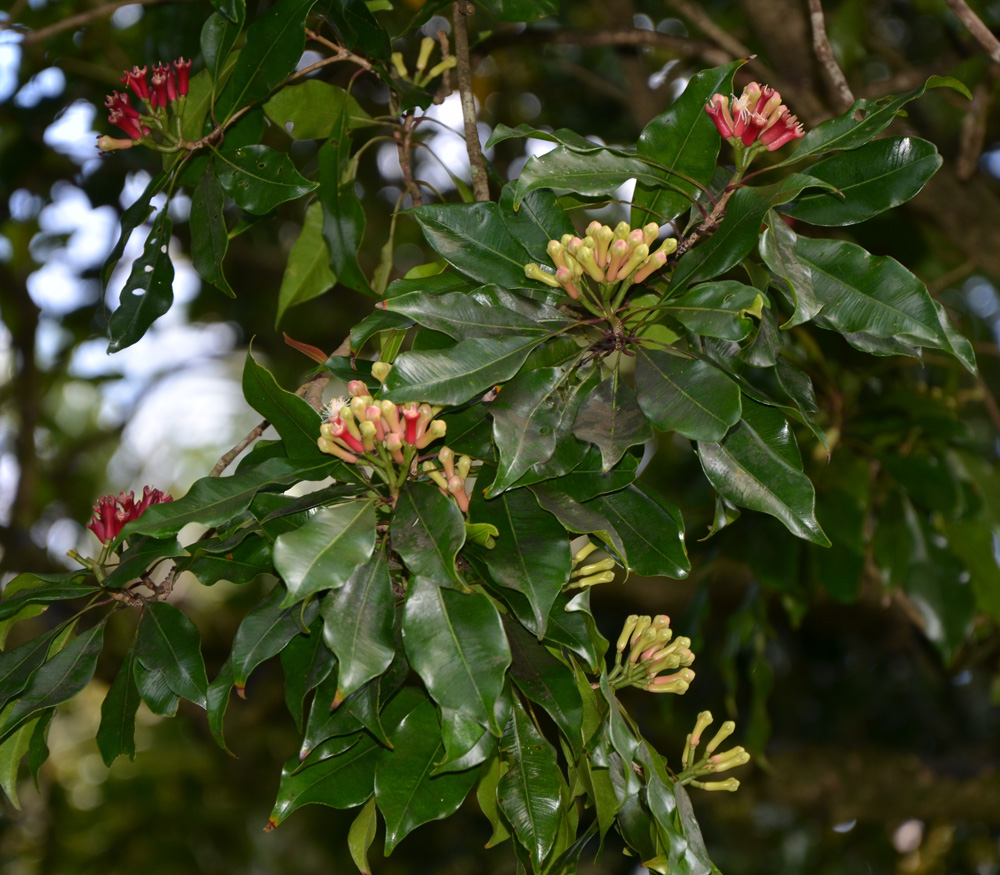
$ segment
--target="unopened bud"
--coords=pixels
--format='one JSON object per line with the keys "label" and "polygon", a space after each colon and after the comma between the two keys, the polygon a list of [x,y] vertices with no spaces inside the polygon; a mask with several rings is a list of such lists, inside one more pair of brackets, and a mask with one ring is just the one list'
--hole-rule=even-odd
{"label": "unopened bud", "polygon": [[420,49],[416,65],[416,70],[418,73],[423,71],[426,67],[432,52],[436,44],[435,40],[431,37],[424,37],[421,42]]}
{"label": "unopened bud", "polygon": [[455,497],[460,509],[464,512],[468,512],[469,503],[469,499],[465,489],[464,481],[456,475],[448,480],[447,487],[449,492]]}
{"label": "unopened bud", "polygon": [[356,456],[340,446],[337,442],[328,439],[324,437],[320,437],[317,441],[318,448],[325,454],[333,455],[348,463],[355,464],[358,460]]}
{"label": "unopened bud", "polygon": [[695,726],[691,734],[691,749],[699,747],[702,732],[713,722],[713,717],[710,711],[706,710],[698,714]]}
{"label": "unopened bud", "polygon": [[443,467],[447,478],[455,477],[455,455],[453,450],[447,446],[443,446],[438,453],[438,458]]}
{"label": "unopened bud", "polygon": [[653,242],[659,238],[660,226],[655,222],[651,222],[642,227],[643,241],[647,246],[651,246]]}
{"label": "unopened bud", "polygon": [[616,564],[614,560],[610,557],[598,562],[582,566],[572,572],[573,576],[585,576],[615,569]]}
{"label": "unopened bud", "polygon": [[546,248],[547,253],[554,264],[557,268],[561,266],[566,266],[564,254],[564,247],[561,242],[554,240],[550,240]]}
{"label": "unopened bud", "polygon": [[617,237],[610,245],[608,263],[606,273],[606,280],[610,282],[616,282],[619,278],[620,269],[623,265],[629,250],[628,244],[626,240]]}
{"label": "unopened bud", "polygon": [[362,421],[359,425],[359,429],[363,445],[366,452],[373,452],[376,435],[376,427],[374,423],[366,421]]}
{"label": "unopened bud", "polygon": [[580,578],[573,581],[571,585],[586,588],[597,584],[608,583],[614,580],[615,573],[611,571],[608,571]]}
{"label": "unopened bud", "polygon": [[406,80],[409,78],[409,74],[404,62],[403,57],[401,52],[393,52],[391,55],[391,61],[397,74],[401,79]]}
{"label": "unopened bud", "polygon": [[633,282],[638,283],[644,282],[651,274],[660,269],[667,263],[667,253],[659,251],[648,256],[636,272],[633,278]]}
{"label": "unopened bud", "polygon": [[559,280],[556,275],[544,270],[541,266],[536,263],[530,263],[524,266],[525,275],[529,278],[539,281],[551,287],[556,288],[560,287],[562,284]]}
{"label": "unopened bud", "polygon": [[576,566],[592,553],[598,549],[597,545],[588,539],[588,541],[576,552],[572,558],[572,566]]}
{"label": "unopened bud", "polygon": [[367,385],[361,380],[352,380],[347,383],[348,394],[353,397],[351,398],[369,394],[368,393]]}
{"label": "unopened bud", "polygon": [[612,229],[606,225],[602,225],[595,235],[597,243],[597,248],[595,254],[595,260],[602,269],[607,266],[608,260],[609,247],[614,237],[614,233]]}
{"label": "unopened bud", "polygon": [[372,364],[371,372],[373,377],[381,383],[384,383],[392,367],[392,364],[382,361],[377,361]]}
{"label": "unopened bud", "polygon": [[622,653],[628,644],[629,639],[633,632],[639,619],[638,615],[629,615],[623,625],[622,631],[617,642],[616,647],[618,653]]}
{"label": "unopened bud", "polygon": [[558,269],[556,273],[556,278],[571,298],[575,299],[579,299],[580,293],[573,281],[573,274],[570,268],[563,266]]}
{"label": "unopened bud", "polygon": [[742,747],[737,747],[725,752],[711,756],[710,761],[713,772],[722,772],[746,764],[750,759],[750,754]]}
{"label": "unopened bud", "polygon": [[705,751],[707,755],[713,754],[720,744],[735,731],[735,722],[730,720],[723,723],[716,734],[708,744]]}
{"label": "unopened bud", "polygon": [[575,254],[576,257],[588,275],[597,282],[603,282],[605,278],[604,272],[596,263],[594,256],[594,250],[589,246],[581,246]]}
{"label": "unopened bud", "polygon": [[457,464],[457,474],[464,480],[468,478],[471,467],[472,461],[471,457],[467,455],[459,457]]}
{"label": "unopened bud", "polygon": [[457,63],[457,58],[453,56],[446,58],[430,69],[423,81],[428,82],[433,79],[442,74],[447,70],[454,68]]}
{"label": "unopened bud", "polygon": [[423,463],[421,469],[423,473],[427,474],[432,481],[442,490],[447,491],[448,487],[448,481],[438,470],[432,461],[428,460]]}
{"label": "unopened bud", "polygon": [[626,278],[636,270],[649,254],[649,247],[643,243],[636,245],[628,259],[618,271],[618,279],[621,280]]}
{"label": "unopened bud", "polygon": [[97,138],[97,148],[103,152],[107,152],[132,148],[137,142],[129,138],[114,138],[107,135],[102,135]]}
{"label": "unopened bud", "polygon": [[429,425],[421,437],[415,442],[415,446],[419,449],[423,449],[435,440],[445,436],[447,427],[445,422],[441,420],[433,420]]}
{"label": "unopened bud", "polygon": [[740,782],[736,779],[731,777],[723,781],[715,782],[692,782],[693,785],[707,791],[723,791],[734,792],[740,787]]}

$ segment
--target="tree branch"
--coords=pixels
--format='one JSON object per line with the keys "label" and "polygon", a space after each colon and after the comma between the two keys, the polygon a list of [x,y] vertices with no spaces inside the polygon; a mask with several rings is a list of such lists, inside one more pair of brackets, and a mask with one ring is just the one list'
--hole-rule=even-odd
{"label": "tree branch", "polygon": [[1000,64],[1000,42],[970,7],[966,4],[965,0],[946,0],[947,6],[960,20],[974,37],[987,52],[995,63]]}
{"label": "tree branch", "polygon": [[466,17],[474,13],[474,6],[466,0],[457,0],[453,5],[453,14],[457,79],[463,113],[466,143],[470,164],[471,180],[476,201],[486,201],[490,200],[487,176],[479,139],[474,99],[471,88],[471,66]]}
{"label": "tree branch", "polygon": [[813,37],[813,45],[816,56],[832,87],[834,100],[839,106],[840,111],[846,111],[854,102],[854,96],[843,72],[837,62],[826,32],[824,15],[821,0],[809,0],[810,18]]}
{"label": "tree branch", "polygon": [[[23,33],[22,44],[26,45],[40,42],[66,30],[71,30],[87,24],[102,17],[110,15],[120,8],[129,5],[156,5],[167,2],[191,2],[191,0],[116,0],[116,2],[106,4],[76,15],[71,16],[53,24],[38,30]],[[16,22],[12,21],[0,23],[0,29],[16,29]]]}

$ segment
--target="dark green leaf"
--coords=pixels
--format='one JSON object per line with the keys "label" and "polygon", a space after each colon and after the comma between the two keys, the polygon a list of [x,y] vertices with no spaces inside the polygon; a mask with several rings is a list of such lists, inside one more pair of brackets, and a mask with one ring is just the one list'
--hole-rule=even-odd
{"label": "dark green leaf", "polygon": [[193,192],[190,217],[191,241],[191,257],[194,268],[205,281],[214,285],[230,297],[236,297],[224,275],[222,265],[227,251],[229,238],[224,216],[225,194],[211,166],[207,166]]}
{"label": "dark green leaf", "polygon": [[651,185],[639,180],[634,194],[631,221],[632,227],[639,227],[651,221],[664,224],[672,220],[688,207],[699,192],[699,187],[710,184],[714,173],[721,140],[715,127],[704,110],[712,94],[731,92],[733,74],[746,60],[739,60],[729,64],[700,72],[691,78],[685,89],[672,106],[647,124],[639,138],[636,151],[669,171],[660,185]]}
{"label": "dark green leaf", "polygon": [[628,448],[643,443],[652,438],[653,434],[648,422],[636,400],[635,392],[622,379],[620,369],[616,368],[613,374],[587,395],[580,407],[573,425],[573,434],[581,440],[595,444],[601,452],[602,471],[607,472],[617,465]]}
{"label": "dark green leaf", "polygon": [[438,488],[429,483],[407,481],[400,491],[396,509],[390,528],[390,535],[393,547],[413,575],[425,577],[441,584],[455,585],[463,589],[465,585],[455,567],[455,559],[465,540],[464,518],[456,503],[449,497],[442,495]]}
{"label": "dark green leaf", "polygon": [[419,399],[431,404],[457,405],[465,402],[477,394],[509,379],[518,371],[532,349],[542,341],[541,337],[515,335],[499,338],[474,338],[462,341],[449,349],[404,353],[397,358],[386,381],[384,397],[396,401]]}
{"label": "dark green leaf", "polygon": [[510,653],[497,609],[488,597],[478,592],[460,593],[422,577],[411,578],[404,614],[403,635],[408,660],[421,677],[431,695],[441,708],[459,712],[499,736],[502,728],[496,724],[494,712],[503,686],[505,672],[510,663]]}
{"label": "dark green leaf", "polygon": [[378,552],[356,569],[344,586],[324,597],[321,606],[324,621],[323,633],[325,642],[336,655],[340,665],[338,679],[339,688],[343,696],[348,696],[370,680],[382,674],[392,662],[396,649],[393,634],[394,598],[385,552]]}
{"label": "dark green leaf", "polygon": [[20,575],[8,584],[4,594],[17,581],[27,581],[38,580],[38,585],[27,588],[18,588],[13,594],[0,600],[0,621],[13,617],[26,607],[32,605],[39,605],[85,597],[93,597],[99,594],[99,590],[94,586],[76,582],[86,576],[85,572],[73,572],[68,574],[59,576],[61,580],[48,581],[43,576],[27,573]]}
{"label": "dark green leaf", "polygon": [[345,584],[358,565],[367,561],[374,549],[376,520],[373,499],[358,499],[318,510],[303,527],[277,538],[273,555],[274,563],[288,590],[283,607],[294,605],[320,591],[337,588]]}
{"label": "dark green leaf", "polygon": [[328,677],[336,665],[336,660],[333,654],[325,644],[322,633],[322,621],[319,617],[310,627],[309,634],[301,633],[291,640],[281,653],[281,661],[285,677],[285,694],[286,704],[295,721],[296,726],[301,732],[304,699],[306,695]]}
{"label": "dark green leaf", "polygon": [[552,131],[537,129],[525,124],[520,124],[515,129],[501,123],[496,125],[484,148],[488,149],[503,141],[510,139],[524,139],[529,138],[556,143],[577,152],[592,153],[606,150],[606,147],[585,137],[573,130],[566,128],[562,128]]}
{"label": "dark green leaf", "polygon": [[796,249],[797,236],[778,214],[770,212],[767,217],[767,227],[760,239],[760,255],[772,272],[784,282],[793,305],[793,314],[781,327],[786,330],[810,320],[820,312],[824,304],[815,295],[810,268],[800,261]]}
{"label": "dark green leaf", "polygon": [[345,109],[339,116],[330,139],[320,148],[317,158],[318,197],[323,209],[323,235],[329,251],[330,267],[341,283],[349,287],[370,294],[371,289],[358,263],[357,256],[365,231],[365,214],[354,188],[354,167],[350,162],[350,127],[348,114]]}
{"label": "dark green leaf", "polygon": [[679,509],[656,496],[646,488],[642,489],[633,484],[619,491],[599,496],[584,503],[585,507],[595,510],[609,521],[623,544],[629,570],[645,576],[663,576],[681,579],[686,577],[691,567],[687,555],[684,540],[684,525]]}
{"label": "dark green leaf", "polygon": [[340,38],[341,44],[358,48],[367,55],[383,60],[388,60],[390,51],[390,43],[387,33],[368,8],[364,0],[338,0],[325,6],[325,11]]}
{"label": "dark green leaf", "polygon": [[146,670],[140,662],[136,661],[133,666],[135,681],[141,698],[153,714],[164,717],[174,717],[179,705],[179,698],[170,688],[163,673],[158,670]]}
{"label": "dark green leaf", "polygon": [[49,632],[32,639],[0,655],[0,710],[23,691],[38,668],[45,662],[54,639],[63,632],[62,627],[57,627]]}
{"label": "dark green leaf", "polygon": [[732,281],[722,281],[702,284],[693,287],[677,298],[672,298],[664,302],[662,310],[692,332],[705,336],[737,341],[744,340],[755,326],[747,311],[758,312],[766,303],[757,288]]}
{"label": "dark green leaf", "polygon": [[275,323],[276,328],[288,308],[304,303],[321,295],[336,284],[337,278],[329,265],[329,251],[322,235],[323,215],[321,202],[315,201],[307,209],[301,230],[291,248],[279,291]]}
{"label": "dark green leaf", "polygon": [[169,309],[173,300],[173,286],[174,268],[168,249],[173,225],[165,206],[154,221],[140,257],[135,260],[131,272],[120,293],[119,306],[112,314],[109,323],[110,342],[108,348],[109,353],[117,352],[137,342],[155,320]]}
{"label": "dark green leaf", "polygon": [[129,541],[129,546],[122,556],[118,565],[104,580],[102,585],[107,588],[123,588],[139,578],[153,563],[166,558],[176,559],[188,555],[187,551],[182,548],[174,537],[159,539],[147,537],[131,537]]}
{"label": "dark green leaf", "polygon": [[731,426],[739,421],[741,408],[739,387],[724,371],[706,361],[654,350],[639,348],[637,354],[636,382],[638,403],[643,412],[656,428],[665,431],[674,431],[693,440],[717,440],[723,437]]}
{"label": "dark green leaf", "polygon": [[[231,19],[216,12],[206,20],[200,34],[200,45],[206,73],[212,84],[212,88],[216,93],[221,86],[220,81],[223,67],[242,29],[245,17],[245,8],[239,3],[240,9],[236,17]],[[191,132],[196,136],[200,133],[201,127],[199,123],[197,131]],[[189,111],[188,106],[185,106],[185,119]],[[199,113],[203,119],[205,113]],[[191,96],[189,91],[188,101]]]}
{"label": "dark green leaf", "polygon": [[371,118],[348,92],[341,88],[317,79],[311,79],[282,88],[264,105],[264,111],[270,120],[281,127],[295,140],[324,139],[332,135],[342,113],[347,115],[347,127],[352,128],[370,123]]}
{"label": "dark green leaf", "polygon": [[508,183],[502,190],[499,202],[499,215],[513,238],[525,248],[535,262],[549,264],[549,257],[546,248],[550,240],[559,240],[566,232],[575,236],[574,226],[554,195],[548,191],[536,191],[526,197],[515,212],[513,202],[516,183]]}
{"label": "dark green leaf", "polygon": [[149,671],[161,671],[167,684],[174,693],[202,707],[207,708],[206,696],[208,681],[200,644],[200,635],[195,625],[182,611],[167,602],[148,602],[145,607],[138,629],[135,645],[137,660]]}
{"label": "dark green leaf", "polygon": [[823,160],[809,168],[810,175],[836,185],[837,193],[819,192],[807,194],[782,211],[802,221],[821,226],[844,226],[863,221],[909,200],[917,194],[940,167],[942,160],[934,144],[918,138],[899,137],[879,140]]}
{"label": "dark green leaf", "polygon": [[316,188],[318,183],[311,182],[299,174],[288,155],[264,145],[242,146],[232,151],[217,152],[215,170],[221,185],[237,205],[251,213],[261,215],[269,212],[280,204],[303,196]]}
{"label": "dark green leaf", "polygon": [[604,516],[593,508],[584,506],[560,489],[556,483],[539,483],[530,487],[541,507],[553,514],[568,531],[578,534],[596,534],[604,543],[609,553],[616,555],[623,567],[627,566],[626,552],[623,543],[612,525]]}
{"label": "dark green leaf", "polygon": [[136,712],[140,703],[140,695],[135,681],[134,670],[136,659],[135,649],[131,647],[103,701],[101,708],[101,720],[96,737],[97,745],[105,765],[109,767],[118,756],[125,755],[134,760],[136,751],[134,737]]}
{"label": "dark green leaf", "polygon": [[151,204],[153,197],[161,191],[168,184],[169,176],[165,173],[160,173],[151,179],[142,193],[122,214],[120,221],[121,230],[117,242],[101,268],[101,277],[102,285],[106,287],[109,280],[123,253],[133,231],[144,223],[153,211]]}
{"label": "dark green leaf", "polygon": [[656,189],[674,181],[667,173],[651,165],[647,160],[618,153],[605,149],[587,155],[561,145],[550,151],[530,158],[525,165],[517,181],[513,203],[516,208],[527,195],[538,189],[547,189],[559,194],[571,193],[584,196],[599,196],[611,194],[627,181],[634,179]]}
{"label": "dark green leaf", "polygon": [[242,385],[244,395],[252,407],[273,425],[284,442],[288,456],[292,459],[319,459],[322,455],[317,445],[321,420],[317,412],[302,398],[281,388],[268,370],[255,362],[250,351],[248,351],[243,374]]}
{"label": "dark green leaf", "polygon": [[785,417],[778,410],[746,399],[743,406],[742,422],[720,443],[698,443],[698,453],[706,476],[720,495],[738,506],[764,512],[776,517],[796,536],[825,547],[831,544],[814,516],[815,493],[812,483],[802,472],[797,447]]}

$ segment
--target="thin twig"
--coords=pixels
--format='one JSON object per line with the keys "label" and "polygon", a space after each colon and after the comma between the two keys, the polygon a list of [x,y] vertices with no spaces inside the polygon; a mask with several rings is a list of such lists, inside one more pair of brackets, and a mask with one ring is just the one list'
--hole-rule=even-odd
{"label": "thin twig", "polygon": [[988,116],[992,101],[993,80],[996,76],[988,76],[988,81],[980,82],[973,91],[973,97],[962,120],[960,131],[959,151],[956,161],[956,174],[961,181],[967,182],[976,174],[985,143]]}
{"label": "thin twig", "polygon": [[412,166],[412,137],[415,120],[413,113],[407,113],[404,118],[402,128],[394,128],[393,137],[396,143],[400,167],[403,175],[404,185],[412,200],[412,206],[417,207],[423,205],[419,187],[414,180]]}
{"label": "thin twig", "polygon": [[[440,86],[435,94],[434,101],[435,104],[441,104],[452,91],[451,82],[451,68],[446,68],[442,75]],[[437,36],[441,50],[442,56],[442,62],[447,62],[451,56],[448,36],[447,32],[442,29],[437,32]]]}
{"label": "thin twig", "polygon": [[1000,42],[997,38],[969,6],[962,0],[945,0],[948,6],[996,63],[1000,63]]}
{"label": "thin twig", "polygon": [[[335,52],[335,56],[319,63],[328,63],[332,61],[350,61],[368,71],[372,71],[372,64],[364,58],[353,53],[344,47],[328,39],[317,32],[307,28],[305,32],[308,39],[320,43]],[[305,71],[299,71],[298,75],[302,75]]]}
{"label": "thin twig", "polygon": [[466,17],[474,13],[475,9],[473,5],[465,0],[457,0],[453,5],[453,12],[455,51],[457,62],[456,70],[464,120],[466,145],[470,162],[470,171],[473,190],[476,201],[489,201],[490,197],[487,176],[479,139],[474,98],[471,87],[471,68]]}
{"label": "thin twig", "polygon": [[231,449],[223,455],[215,465],[209,475],[212,477],[219,477],[240,453],[252,443],[258,439],[270,424],[268,420],[263,420]]}
{"label": "thin twig", "polygon": [[[64,31],[74,29],[87,24],[95,20],[113,13],[119,8],[130,5],[155,5],[167,2],[182,2],[182,0],[116,0],[116,2],[106,4],[64,19],[41,29],[24,33],[22,43],[26,45],[39,42]],[[0,22],[0,29],[14,29],[16,25],[14,21]]]}
{"label": "thin twig", "polygon": [[816,56],[828,78],[833,89],[835,98],[841,111],[847,110],[854,102],[854,96],[843,72],[837,62],[831,45],[827,36],[821,0],[809,0],[810,18],[813,36],[813,45]]}

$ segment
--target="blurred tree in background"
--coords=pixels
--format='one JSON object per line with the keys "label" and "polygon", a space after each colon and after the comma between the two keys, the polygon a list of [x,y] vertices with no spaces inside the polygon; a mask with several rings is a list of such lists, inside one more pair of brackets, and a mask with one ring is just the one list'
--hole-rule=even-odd
{"label": "blurred tree in background", "polygon": [[[844,111],[854,101],[917,88],[931,75],[954,75],[973,92],[972,102],[945,88],[929,92],[891,129],[936,143],[945,164],[920,195],[905,206],[836,233],[879,255],[891,255],[923,279],[976,349],[978,379],[942,355],[871,357],[831,333],[802,335],[799,364],[812,378],[832,458],[805,432],[800,438],[817,492],[817,515],[835,545],[828,550],[798,541],[772,518],[746,512],[707,542],[697,541],[715,519],[714,497],[686,440],[663,439],[643,476],[683,507],[693,571],[686,582],[639,579],[594,592],[594,613],[605,636],[615,636],[626,614],[666,612],[700,646],[699,685],[677,702],[628,700],[660,746],[678,750],[696,711],[725,699],[758,763],[738,795],[706,794],[695,802],[714,861],[727,873],[1000,873],[1000,478],[996,466],[1000,428],[1000,294],[1000,134],[995,107],[1000,51],[970,31],[970,12],[989,29],[1000,26],[997,4],[916,0],[896,2],[765,0],[563,0],[557,14],[523,26],[492,20],[482,9],[470,22],[481,139],[498,124],[570,129],[606,144],[627,144],[678,96],[695,70],[754,56],[737,74],[737,89],[753,79],[774,85],[808,128]],[[249,340],[283,385],[297,385],[311,365],[281,335],[332,353],[372,302],[347,288],[286,307],[286,264],[305,217],[298,201],[232,235],[226,260],[230,299],[183,265],[192,245],[184,198],[174,198],[175,304],[138,345],[107,357],[108,317],[127,271],[121,267],[104,296],[98,273],[116,236],[119,217],[159,168],[154,153],[137,149],[100,157],[94,135],[108,133],[102,105],[123,70],[156,58],[197,57],[207,4],[189,2],[95,3],[16,0],[0,20],[0,389],[0,563],[5,581],[24,569],[62,571],[66,552],[92,536],[82,527],[97,496],[150,482],[180,495],[260,419],[242,402],[238,383]],[[270,662],[256,675],[226,724],[237,761],[219,753],[197,708],[167,722],[140,710],[137,758],[106,771],[92,739],[104,690],[92,689],[54,723],[38,789],[21,782],[21,811],[0,812],[0,868],[13,873],[347,871],[347,813],[309,806],[274,833],[263,834],[281,763],[297,746],[295,729],[284,710],[280,670]],[[415,832],[401,852],[375,866],[384,873],[509,871],[504,850],[482,851],[490,828],[473,810]],[[356,185],[368,224],[358,263],[370,276],[406,188],[393,141],[365,129]],[[469,179],[457,99],[448,99],[419,130],[414,172],[447,199]],[[238,622],[269,584],[260,580],[243,586],[177,587],[202,634],[211,675],[224,660]],[[394,278],[435,258],[412,217],[396,217]],[[487,155],[500,181],[515,178],[542,141],[512,139]],[[388,89],[361,75],[351,91],[372,116],[388,103]],[[612,848],[582,872],[631,872],[636,864]],[[423,3],[373,3],[387,22],[407,22]],[[326,67],[325,80],[347,86],[354,67]],[[315,161],[311,140],[291,146],[299,164]],[[449,27],[443,3],[444,18],[429,18],[426,33]],[[106,687],[114,677],[110,664],[93,685]],[[139,254],[142,241],[132,240],[122,264]]]}

